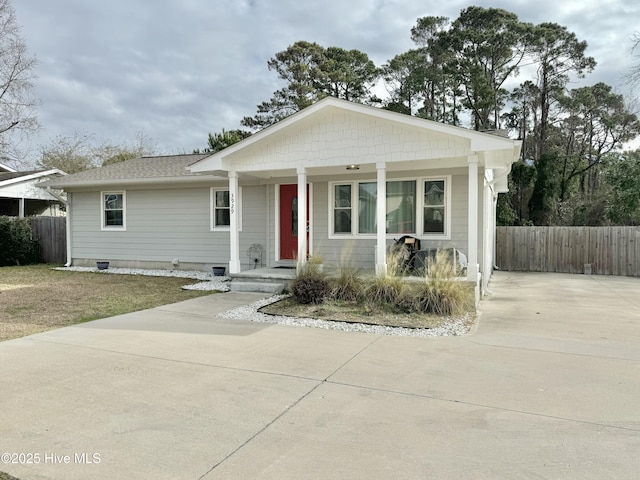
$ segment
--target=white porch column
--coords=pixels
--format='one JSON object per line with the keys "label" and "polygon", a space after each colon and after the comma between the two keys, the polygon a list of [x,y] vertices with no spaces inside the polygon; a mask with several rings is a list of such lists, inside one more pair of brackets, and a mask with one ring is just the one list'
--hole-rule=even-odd
{"label": "white porch column", "polygon": [[468,247],[468,261],[467,276],[470,281],[477,281],[479,272],[478,259],[478,155],[470,155],[468,158]]}
{"label": "white porch column", "polygon": [[297,170],[298,181],[297,185],[298,195],[297,199],[298,213],[298,223],[297,227],[298,235],[297,266],[299,268],[305,264],[307,260],[307,178],[306,169],[300,166]]}
{"label": "white porch column", "polygon": [[385,275],[387,271],[386,254],[386,163],[376,163],[377,175],[377,193],[376,216],[376,223],[377,227],[376,234],[376,262],[375,271],[378,276]]}
{"label": "white porch column", "polygon": [[25,217],[25,198],[19,198],[19,210],[18,217],[23,218]]}
{"label": "white porch column", "polygon": [[229,272],[230,274],[239,273],[241,269],[239,251],[239,214],[238,210],[239,202],[239,195],[238,176],[237,172],[231,171],[228,173],[229,185],[229,196],[230,218],[230,251]]}

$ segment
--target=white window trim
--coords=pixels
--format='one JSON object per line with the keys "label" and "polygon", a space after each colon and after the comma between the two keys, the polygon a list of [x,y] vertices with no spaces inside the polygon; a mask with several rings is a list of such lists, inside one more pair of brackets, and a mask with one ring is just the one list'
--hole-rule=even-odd
{"label": "white window trim", "polygon": [[[101,223],[101,231],[126,231],[126,214],[127,206],[126,195],[126,191],[122,190],[117,191],[100,191],[100,201]],[[123,226],[109,226],[105,225],[105,194],[121,194],[123,198]]]}
{"label": "white window trim", "polygon": [[[420,233],[418,235],[421,239],[430,240],[451,240],[452,197],[452,186],[451,175],[444,175],[440,176],[432,176],[422,177],[418,179],[419,183],[417,190],[420,196],[419,207],[419,216],[417,224]],[[444,233],[439,234],[433,233],[422,233],[424,229],[424,185],[426,181],[436,181],[439,180],[444,180],[445,196],[445,212]]]}
{"label": "white window trim", "polygon": [[[391,239],[406,235],[412,235],[424,240],[451,240],[452,193],[452,186],[451,175],[440,175],[438,176],[426,176],[414,178],[387,178],[386,182],[403,181],[416,181],[416,232],[410,233],[386,233],[386,238]],[[351,181],[334,181],[328,183],[328,196],[329,206],[328,211],[329,239],[352,239],[356,238],[369,239],[375,239],[377,234],[358,234],[358,199],[359,191],[358,184],[363,183],[376,183],[376,178],[370,179],[365,178]],[[445,232],[441,234],[422,234],[424,227],[424,182],[430,180],[444,180],[445,184]],[[335,185],[352,185],[351,192],[352,197],[351,204],[352,213],[351,218],[351,233],[335,234],[334,228]]]}
{"label": "white window trim", "polygon": [[[215,192],[220,191],[229,191],[229,187],[210,187],[210,231],[220,232],[221,231],[230,231],[230,226],[216,226],[215,223],[214,207],[215,197]],[[238,231],[242,231],[242,187],[239,187],[238,192],[237,212],[238,216]]]}

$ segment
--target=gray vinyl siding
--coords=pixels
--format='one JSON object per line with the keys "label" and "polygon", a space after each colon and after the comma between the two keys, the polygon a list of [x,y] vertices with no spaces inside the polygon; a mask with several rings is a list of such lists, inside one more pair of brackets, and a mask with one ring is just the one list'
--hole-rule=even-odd
{"label": "gray vinyl siding", "polygon": [[[375,261],[375,239],[365,238],[329,239],[329,197],[328,182],[314,182],[313,187],[313,241],[314,253],[322,256],[326,265],[334,265],[340,263],[342,252],[349,252],[349,257],[355,266],[360,268],[373,269]],[[441,240],[429,240],[421,239],[422,248],[455,247],[460,250],[468,256],[468,175],[460,173],[451,175],[451,239]],[[438,176],[448,173],[444,171],[424,171],[415,176]],[[387,246],[393,243],[393,239],[387,239]],[[482,218],[480,209],[479,225]],[[419,238],[424,236],[419,235],[413,235]],[[403,235],[397,234],[398,238]]]}
{"label": "gray vinyl siding", "polygon": [[[229,265],[229,231],[210,231],[210,189],[206,187],[188,188],[141,190],[126,189],[126,231],[101,231],[101,191],[77,192],[73,193],[72,216],[72,258],[81,259],[151,263],[170,268],[172,260],[178,258],[181,264],[202,264],[204,268],[213,265]],[[243,254],[252,243],[263,243],[265,230],[264,187],[244,187],[242,204],[241,261],[247,269],[250,260]]]}
{"label": "gray vinyl siding", "polygon": [[[242,186],[242,230],[240,233],[240,261],[242,270],[253,269],[255,265],[251,261],[247,254],[249,247],[253,244],[257,244],[262,247],[263,253],[262,266],[267,266],[267,251],[268,247],[267,236],[270,229],[268,227],[268,215],[267,186],[261,185],[259,186]],[[226,256],[228,262],[229,251],[227,248]],[[226,232],[228,239],[228,232]]]}
{"label": "gray vinyl siding", "polygon": [[[75,192],[71,195],[72,258],[75,264],[90,264],[98,260],[107,260],[123,266],[139,265],[149,268],[172,268],[172,260],[177,258],[184,267],[209,269],[211,265],[227,266],[229,261],[229,231],[210,231],[210,187],[194,187],[190,188],[142,189],[126,189],[126,231],[101,231],[101,191]],[[276,264],[276,185],[271,185],[241,186],[242,228],[240,235],[240,260],[242,270],[253,269],[254,265],[247,253],[252,244],[262,246],[263,258],[260,266],[272,266]],[[354,266],[365,269],[374,268],[376,239],[369,238],[329,239],[329,215],[330,211],[328,185],[326,177],[318,181],[313,179],[311,213],[312,217],[313,253],[322,256],[327,265],[338,265],[345,251]],[[423,248],[454,246],[468,255],[468,178],[464,170],[415,172],[417,177],[451,174],[452,203],[451,240],[422,240]],[[481,232],[482,208],[479,208],[479,252],[484,238]],[[480,181],[478,205],[481,205],[482,185]],[[394,239],[387,239],[387,245],[391,244]],[[120,191],[116,187],[107,191]]]}

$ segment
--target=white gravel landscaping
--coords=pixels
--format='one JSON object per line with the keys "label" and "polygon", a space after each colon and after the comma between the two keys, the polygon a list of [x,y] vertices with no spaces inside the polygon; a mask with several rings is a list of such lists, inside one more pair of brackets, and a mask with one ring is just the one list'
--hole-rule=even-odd
{"label": "white gravel landscaping", "polygon": [[262,307],[285,298],[289,295],[276,295],[259,301],[218,314],[218,317],[230,319],[238,319],[300,327],[310,327],[335,330],[359,332],[380,335],[427,337],[456,336],[468,333],[471,323],[467,317],[449,319],[444,326],[430,329],[415,329],[400,327],[393,327],[333,321],[327,321],[318,319],[289,317],[264,314],[258,311]]}
{"label": "white gravel landscaping", "polygon": [[53,270],[99,273],[104,274],[137,275],[164,277],[170,277],[200,280],[199,283],[181,286],[183,290],[220,291],[224,292],[229,291],[229,277],[223,276],[218,277],[206,272],[198,271],[174,270],[159,270],[123,268],[111,267],[104,270],[100,270],[94,267],[58,267]]}

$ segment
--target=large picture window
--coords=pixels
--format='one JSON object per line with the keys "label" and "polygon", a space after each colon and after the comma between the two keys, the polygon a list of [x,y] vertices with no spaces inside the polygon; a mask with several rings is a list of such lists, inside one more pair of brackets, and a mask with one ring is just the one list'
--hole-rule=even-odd
{"label": "large picture window", "polygon": [[102,223],[101,228],[104,230],[124,230],[126,227],[126,217],[125,213],[126,203],[126,195],[124,191],[120,191],[118,192],[101,192],[101,219]]}
{"label": "large picture window", "polygon": [[[449,237],[450,213],[450,177],[436,178],[423,178],[415,180],[391,180],[386,182],[386,233],[391,236],[409,234],[445,239]],[[355,181],[342,183],[331,183],[329,189],[331,197],[330,201],[333,206],[330,217],[333,236],[374,236],[377,232],[377,183],[373,181]]]}
{"label": "large picture window", "polygon": [[387,183],[386,213],[387,233],[400,234],[410,234],[416,232],[416,181],[391,181]]}
{"label": "large picture window", "polygon": [[368,182],[366,183],[360,183],[358,190],[359,199],[358,204],[358,234],[375,234],[377,229],[376,215],[377,207],[377,186],[375,182]]}

